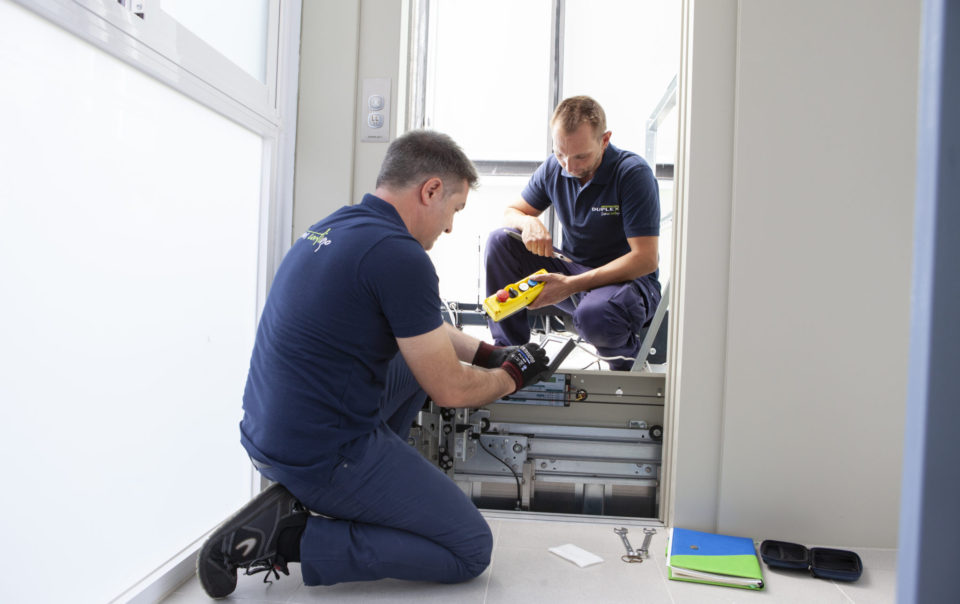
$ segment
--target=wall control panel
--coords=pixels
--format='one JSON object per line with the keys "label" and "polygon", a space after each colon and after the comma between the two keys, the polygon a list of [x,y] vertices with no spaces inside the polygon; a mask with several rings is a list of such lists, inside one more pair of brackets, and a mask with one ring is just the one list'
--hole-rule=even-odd
{"label": "wall control panel", "polygon": [[359,116],[362,142],[390,142],[390,114],[391,80],[387,78],[366,78],[362,80],[361,95],[361,109]]}
{"label": "wall control panel", "polygon": [[543,288],[543,284],[531,278],[536,275],[548,273],[545,269],[540,269],[535,273],[515,283],[508,285],[484,300],[483,305],[485,312],[496,322],[515,313],[529,305],[540,293]]}

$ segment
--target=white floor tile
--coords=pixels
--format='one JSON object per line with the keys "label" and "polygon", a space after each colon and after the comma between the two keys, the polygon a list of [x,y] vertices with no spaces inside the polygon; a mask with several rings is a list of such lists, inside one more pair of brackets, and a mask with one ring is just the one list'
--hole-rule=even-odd
{"label": "white floor tile", "polygon": [[864,569],[890,571],[896,571],[897,565],[897,551],[892,549],[865,549],[855,548],[854,551],[860,556]]}
{"label": "white floor tile", "polygon": [[896,600],[896,572],[892,570],[876,570],[866,567],[861,577],[858,581],[850,583],[840,582],[835,582],[837,588],[856,604],[893,604]]}
{"label": "white floor tile", "polygon": [[[620,538],[613,529],[622,526],[628,529],[627,537],[634,549],[638,549],[643,541],[643,526],[635,523],[611,524],[594,524],[567,522],[511,520],[502,519],[502,536],[497,546],[513,548],[536,548],[545,550],[550,547],[571,543],[581,548],[604,557],[618,558],[627,552]],[[652,554],[658,548],[662,551],[665,543],[664,528],[657,528],[649,549]]]}
{"label": "white floor tile", "polygon": [[514,604],[518,602],[548,602],[552,604],[595,602],[623,602],[640,601],[652,604],[669,603],[670,599],[656,565],[651,563],[629,564],[620,561],[619,554],[602,556],[606,561],[583,569],[549,552],[545,548],[501,547],[496,552],[492,566],[492,573],[485,603],[491,604]]}

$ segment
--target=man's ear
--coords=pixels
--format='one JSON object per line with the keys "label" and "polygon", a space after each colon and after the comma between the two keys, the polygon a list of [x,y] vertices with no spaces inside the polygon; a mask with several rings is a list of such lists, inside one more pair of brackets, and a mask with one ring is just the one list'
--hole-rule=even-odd
{"label": "man's ear", "polygon": [[421,201],[423,203],[428,203],[442,199],[444,193],[443,188],[443,181],[438,177],[432,177],[423,183],[420,189]]}

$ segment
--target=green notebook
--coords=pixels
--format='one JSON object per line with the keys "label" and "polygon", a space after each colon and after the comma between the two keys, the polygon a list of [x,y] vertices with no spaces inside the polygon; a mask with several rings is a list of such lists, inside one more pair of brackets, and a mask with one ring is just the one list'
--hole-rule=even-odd
{"label": "green notebook", "polygon": [[762,571],[753,542],[750,538],[720,535],[672,527],[668,533],[667,550],[667,572],[670,579],[744,588],[758,590],[763,588]]}

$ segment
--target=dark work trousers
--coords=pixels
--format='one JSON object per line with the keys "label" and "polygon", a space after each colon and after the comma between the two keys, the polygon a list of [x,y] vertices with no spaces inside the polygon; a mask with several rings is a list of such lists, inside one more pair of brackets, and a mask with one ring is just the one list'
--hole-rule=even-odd
{"label": "dark work trousers", "polygon": [[391,364],[382,403],[382,424],[365,438],[365,451],[360,461],[332,460],[333,472],[254,462],[264,476],[287,487],[310,510],[330,517],[310,516],[301,541],[301,570],[306,585],[323,585],[388,578],[449,583],[462,582],[480,575],[489,564],[493,538],[486,522],[472,502],[451,479],[421,456],[407,441],[413,419],[427,398],[399,353]]}
{"label": "dark work trousers", "polygon": [[[605,357],[628,357],[609,361],[610,368],[616,370],[630,370],[640,345],[639,332],[651,319],[659,301],[659,288],[644,287],[640,278],[629,282],[609,285],[576,294],[554,305],[572,316],[576,332],[585,340],[595,346],[599,354]],[[576,275],[593,269],[579,264],[531,254],[521,242],[511,237],[502,229],[496,229],[488,238],[485,255],[487,297],[505,286],[543,268],[550,272]],[[495,342],[499,346],[524,344],[531,338],[526,309],[498,322],[487,320]]]}

